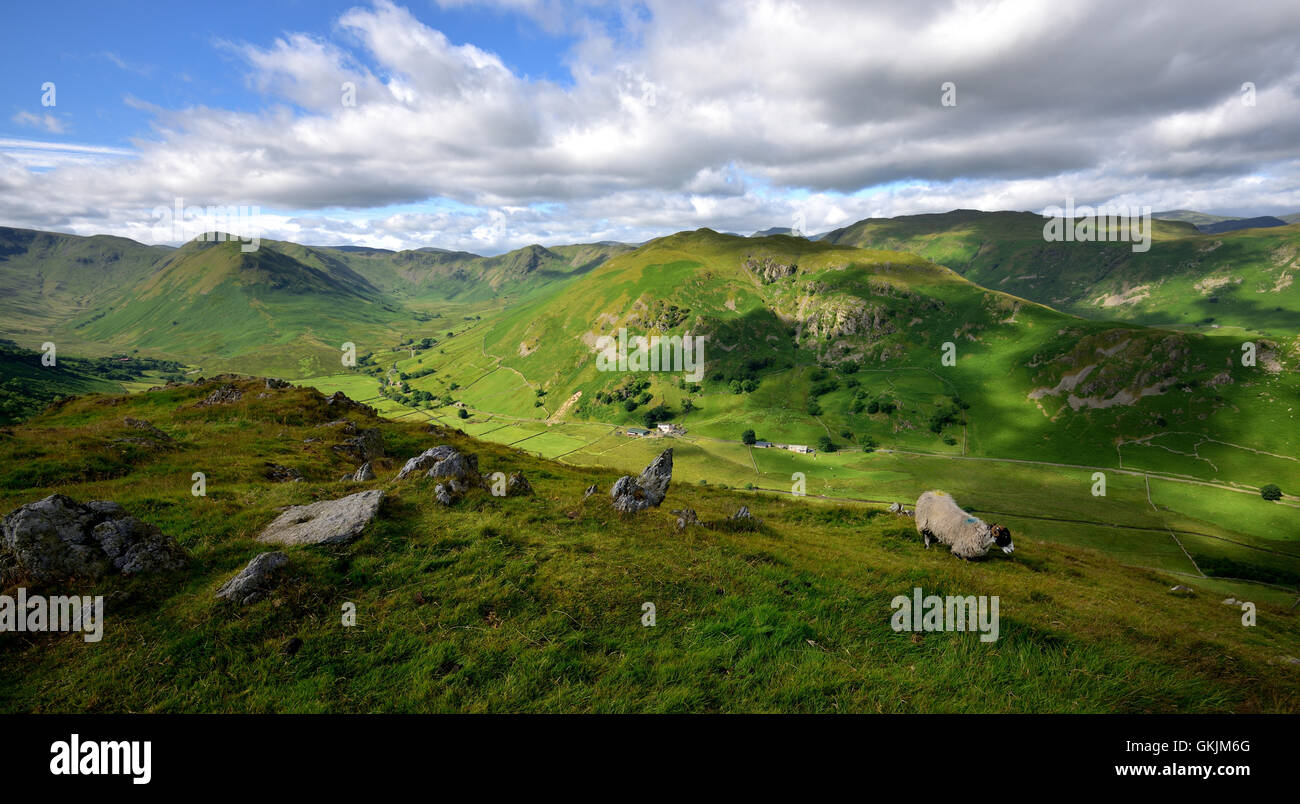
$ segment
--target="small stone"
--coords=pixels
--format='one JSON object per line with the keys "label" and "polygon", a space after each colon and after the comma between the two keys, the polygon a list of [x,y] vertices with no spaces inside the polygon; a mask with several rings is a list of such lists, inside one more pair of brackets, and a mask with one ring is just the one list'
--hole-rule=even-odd
{"label": "small stone", "polygon": [[216,594],[217,597],[229,600],[239,605],[248,605],[261,599],[277,584],[279,572],[289,561],[288,556],[281,552],[264,552],[257,556],[237,574],[223,585]]}
{"label": "small stone", "polygon": [[371,463],[367,462],[358,468],[354,475],[351,476],[351,480],[355,482],[366,482],[375,479],[375,475],[371,467]]}
{"label": "small stone", "polygon": [[281,651],[284,655],[292,657],[294,655],[299,651],[303,644],[303,640],[297,636],[290,639],[282,646]]}
{"label": "small stone", "polygon": [[701,524],[696,512],[692,509],[686,508],[682,509],[672,510],[671,513],[677,516],[677,530],[683,530],[692,525],[697,526]]}
{"label": "small stone", "polygon": [[299,469],[276,464],[267,464],[264,474],[267,479],[273,482],[304,482],[304,477]]}

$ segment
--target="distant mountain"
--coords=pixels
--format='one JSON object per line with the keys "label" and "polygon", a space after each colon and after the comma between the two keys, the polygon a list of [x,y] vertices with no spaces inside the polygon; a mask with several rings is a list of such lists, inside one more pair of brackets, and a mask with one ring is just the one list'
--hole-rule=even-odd
{"label": "distant mountain", "polygon": [[150,273],[159,262],[173,253],[173,248],[149,246],[124,238],[100,235],[88,237],[5,227],[0,227],[0,314],[6,334],[41,333],[94,305],[102,304],[116,298]]}
{"label": "distant mountain", "polygon": [[1227,220],[1198,226],[1201,232],[1208,234],[1214,234],[1240,230],[1265,228],[1288,225],[1287,221],[1271,216],[1261,216],[1252,218]]}
{"label": "distant mountain", "polygon": [[1191,210],[1174,210],[1153,213],[1152,217],[1156,219],[1190,223],[1196,226],[1206,225],[1235,219],[1227,216],[1214,215]]}
{"label": "distant mountain", "polygon": [[1274,227],[1300,222],[1300,213],[1282,217],[1264,216],[1242,218],[1214,215],[1188,210],[1175,210],[1153,213],[1154,219],[1192,223],[1201,233],[1214,234],[1245,229]]}
{"label": "distant mountain", "polygon": [[957,210],[947,213],[864,220],[827,234],[824,242],[911,252],[950,268],[971,281],[1085,317],[1132,321],[1150,325],[1197,327],[1237,326],[1255,332],[1293,333],[1300,330],[1300,285],[1294,282],[1296,252],[1300,251],[1300,225],[1204,234],[1188,222],[1153,220],[1151,248],[1146,252],[1134,252],[1129,242],[1050,242],[1044,239],[1044,218],[1036,213]]}

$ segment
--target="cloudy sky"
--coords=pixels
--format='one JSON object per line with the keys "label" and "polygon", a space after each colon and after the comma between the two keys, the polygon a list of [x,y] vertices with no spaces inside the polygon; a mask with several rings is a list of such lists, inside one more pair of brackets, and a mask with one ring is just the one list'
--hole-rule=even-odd
{"label": "cloudy sky", "polygon": [[178,238],[158,206],[256,205],[261,236],[318,244],[358,244],[394,248],[434,246],[492,253],[534,242],[634,241],[699,226],[745,233],[775,225],[821,232],[862,218],[964,208],[1041,210],[1049,205],[1121,203],[1239,215],[1300,212],[1300,3],[1293,1],[1134,3],[1130,0],[958,2],[628,0],[423,0],[362,2],[92,3],[50,1],[6,8],[0,51],[0,224],[170,243]]}

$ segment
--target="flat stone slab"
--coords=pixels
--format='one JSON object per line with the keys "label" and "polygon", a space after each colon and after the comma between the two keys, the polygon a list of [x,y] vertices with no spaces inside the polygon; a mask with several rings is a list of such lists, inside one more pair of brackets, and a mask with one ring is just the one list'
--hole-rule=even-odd
{"label": "flat stone slab", "polygon": [[384,495],[382,490],[368,490],[334,500],[290,507],[266,527],[258,538],[258,542],[288,545],[321,544],[345,544],[359,537],[363,529],[377,514]]}

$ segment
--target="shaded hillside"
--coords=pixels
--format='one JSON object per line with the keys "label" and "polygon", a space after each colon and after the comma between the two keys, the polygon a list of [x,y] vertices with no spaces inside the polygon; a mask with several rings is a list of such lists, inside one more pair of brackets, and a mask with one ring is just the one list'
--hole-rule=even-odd
{"label": "shaded hillside", "polygon": [[106,304],[121,297],[137,282],[147,277],[157,263],[172,253],[170,248],[144,245],[128,239],[101,235],[87,237],[4,227],[0,227],[0,319],[4,321],[2,335],[49,335],[53,327],[93,306]]}

